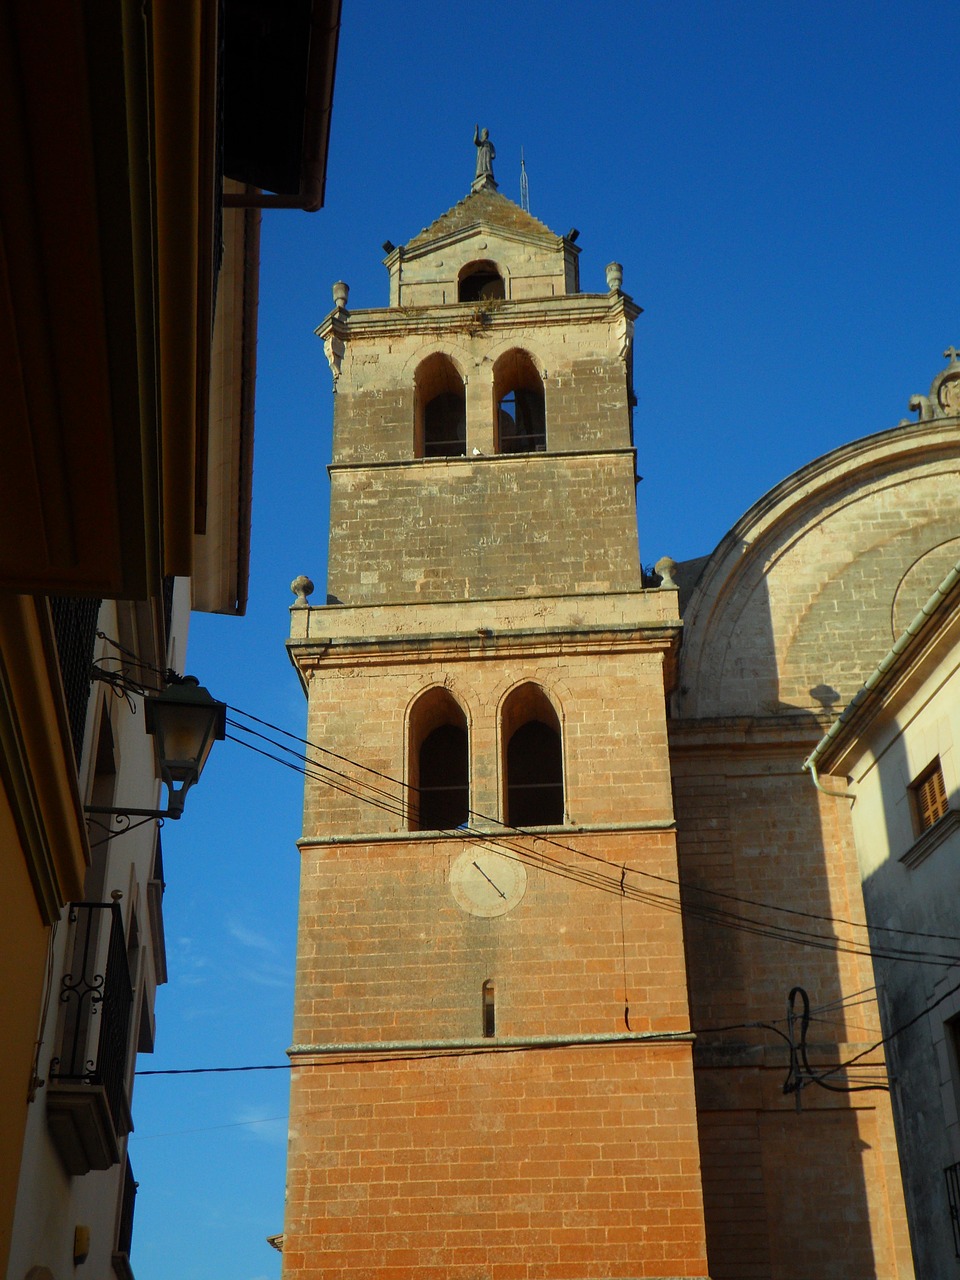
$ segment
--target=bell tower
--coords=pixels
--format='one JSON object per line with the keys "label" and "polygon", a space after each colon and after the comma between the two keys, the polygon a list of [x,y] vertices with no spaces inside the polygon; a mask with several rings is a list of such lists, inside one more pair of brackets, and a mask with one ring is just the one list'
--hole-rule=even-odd
{"label": "bell tower", "polygon": [[346,285],[334,286],[335,307],[318,329],[335,389],[328,604],[310,605],[306,579],[297,579],[289,651],[309,701],[308,737],[324,749],[311,753],[305,794],[284,1280],[337,1276],[344,1280],[705,1277],[706,1265],[686,981],[680,917],[662,901],[678,876],[665,712],[680,634],[675,589],[642,589],[636,525],[631,341],[638,312],[612,263],[604,293],[580,292],[575,231],[561,238],[495,189],[490,139],[477,131],[477,172],[469,195],[402,247],[388,246],[389,306],[350,311]]}

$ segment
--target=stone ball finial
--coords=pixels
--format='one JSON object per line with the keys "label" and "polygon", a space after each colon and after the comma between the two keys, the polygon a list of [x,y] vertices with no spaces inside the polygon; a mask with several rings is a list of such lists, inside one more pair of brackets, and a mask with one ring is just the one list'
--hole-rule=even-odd
{"label": "stone ball finial", "polygon": [[346,308],[349,295],[349,285],[343,281],[338,281],[333,284],[332,289],[334,304],[338,309],[345,310]]}
{"label": "stone ball finial", "polygon": [[614,292],[618,291],[622,288],[623,278],[623,268],[622,264],[615,262],[610,262],[605,269],[606,279],[609,291]]}
{"label": "stone ball finial", "polygon": [[674,574],[678,567],[677,562],[667,555],[656,562],[654,567],[655,571],[661,578],[660,589],[678,589],[678,583],[675,581]]}
{"label": "stone ball finial", "polygon": [[313,581],[308,577],[303,575],[299,575],[290,583],[290,588],[297,598],[292,607],[309,607],[308,596],[314,591],[315,587]]}

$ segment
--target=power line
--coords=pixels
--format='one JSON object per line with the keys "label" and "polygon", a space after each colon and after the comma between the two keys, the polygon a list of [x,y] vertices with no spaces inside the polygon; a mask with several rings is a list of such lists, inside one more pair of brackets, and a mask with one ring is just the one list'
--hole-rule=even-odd
{"label": "power line", "polygon": [[[465,836],[508,851],[508,855],[585,885],[684,914],[702,920],[757,936],[866,957],[910,960],[914,962],[952,966],[960,962],[960,956],[912,951],[901,948],[873,948],[852,941],[759,921],[717,908],[695,907],[661,895],[627,888],[626,866],[622,867],[619,883],[601,872],[577,871],[539,852],[509,843],[509,838],[467,828],[458,830]],[[364,783],[320,763],[233,720],[230,725],[300,759],[299,766],[232,735],[230,739],[301,774],[401,818],[405,816],[403,801],[382,788]],[[683,892],[703,894],[770,911],[857,929],[871,929],[868,924],[776,905],[632,868],[629,872],[668,884]],[[357,769],[367,772],[405,791],[417,790],[404,782],[334,752],[238,708],[230,707],[237,714]],[[852,1058],[818,1075],[813,1082],[848,1071],[867,1055],[888,1044],[960,989],[960,982],[918,1014]],[[171,1075],[291,1069],[289,1064],[258,1066],[147,1070],[137,1075]],[[873,931],[908,937],[959,943],[957,936],[872,925]],[[536,832],[535,839],[609,868],[609,862],[563,841]],[[166,680],[173,674],[141,661],[136,655],[100,631],[97,636],[113,646],[143,670],[149,670]],[[773,1024],[755,1023],[703,1030],[700,1035],[734,1030],[767,1028],[783,1035]],[[135,692],[142,694],[150,691],[147,685],[129,681]],[[126,680],[120,672],[116,680],[106,679],[120,691]],[[528,839],[531,833],[508,826],[510,832]],[[811,1018],[805,992],[804,1029]],[[494,820],[471,810],[468,815],[486,822]],[[356,788],[363,787],[373,794],[365,795]],[[845,1002],[843,998],[824,1010]],[[466,1052],[489,1052],[483,1049]]]}
{"label": "power line", "polygon": [[[816,921],[899,936],[960,944],[960,936],[875,925],[801,910],[694,884],[688,881],[662,875],[627,866],[631,874],[662,882],[686,891]],[[349,766],[388,782],[402,793],[419,793],[418,787],[368,766],[234,706],[228,706],[234,713]],[[354,787],[369,788],[386,799],[383,804],[369,799],[359,791],[351,792],[354,798],[370,803],[400,817],[408,816],[401,800],[380,788],[332,770]],[[612,866],[606,860],[548,835],[537,832],[536,839],[607,867]],[[480,822],[496,824],[512,835],[528,836],[524,829],[512,827],[471,808],[468,812],[469,817]],[[329,768],[264,735],[256,734],[281,749],[321,770]],[[235,721],[229,722],[244,733],[257,733]],[[474,833],[490,839],[490,832],[481,831]],[[948,958],[960,963],[959,956]]]}
{"label": "power line", "polygon": [[[542,852],[516,843],[517,837],[530,838],[527,832],[500,823],[502,833],[468,827],[456,828],[456,834],[501,851],[510,858],[595,889],[683,914],[686,918],[742,931],[759,937],[864,957],[909,961],[946,968],[960,962],[960,955],[889,946],[877,946],[766,921],[708,904],[697,905],[627,884],[625,874],[604,859],[549,835],[536,833],[535,840],[593,863],[604,870],[572,867]],[[231,740],[354,799],[371,805],[401,819],[407,815],[403,802],[379,786],[363,782],[287,746],[231,719],[231,726],[267,742],[297,759],[297,765],[230,734]],[[677,889],[726,899],[765,910],[852,928],[868,928],[856,922],[811,913],[688,885],[682,881],[629,867],[630,874],[663,883]],[[356,769],[368,772],[404,790],[417,789],[301,737],[232,706],[231,710]],[[946,937],[892,929],[884,931],[903,936],[929,938]],[[472,809],[469,816],[491,821]]]}

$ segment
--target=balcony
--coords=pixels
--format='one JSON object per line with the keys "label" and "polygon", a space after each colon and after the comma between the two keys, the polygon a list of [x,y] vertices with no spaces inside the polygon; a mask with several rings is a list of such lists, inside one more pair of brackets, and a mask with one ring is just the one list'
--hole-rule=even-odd
{"label": "balcony", "polygon": [[58,1052],[48,1069],[47,1120],[50,1133],[67,1172],[75,1175],[109,1168],[120,1161],[119,1140],[132,1129],[126,1085],[131,1010],[133,997],[120,908],[116,903],[72,903],[69,910],[70,936],[67,949],[67,971],[61,980]]}

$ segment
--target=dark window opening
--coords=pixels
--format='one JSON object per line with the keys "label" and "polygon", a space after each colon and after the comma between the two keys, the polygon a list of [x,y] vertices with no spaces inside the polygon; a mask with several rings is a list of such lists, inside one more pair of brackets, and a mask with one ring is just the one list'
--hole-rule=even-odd
{"label": "dark window opening", "polygon": [[502,277],[492,262],[474,262],[464,268],[458,283],[458,301],[463,302],[480,302],[505,298],[505,285]]}
{"label": "dark window opening", "polygon": [[503,453],[521,453],[546,451],[546,432],[544,398],[541,392],[519,388],[505,395],[498,406],[499,451]]}
{"label": "dark window opening", "polygon": [[466,402],[464,380],[454,362],[443,353],[437,352],[427,358],[418,366],[415,376],[416,421],[415,426],[415,452],[417,457],[439,457],[462,456],[466,453]]}
{"label": "dark window opening", "polygon": [[486,980],[482,987],[482,1024],[484,1037],[495,1037],[496,1031],[495,988],[493,980]]}
{"label": "dark window opening", "polygon": [[469,814],[468,760],[468,739],[465,727],[452,724],[442,724],[427,734],[419,748],[419,791],[418,820],[414,829],[427,830],[444,830],[453,829],[467,822]]}
{"label": "dark window opening", "polygon": [[514,349],[504,353],[497,361],[494,368],[494,393],[497,421],[497,450],[501,453],[520,453],[541,452],[547,449],[544,380],[528,352]]}
{"label": "dark window opening", "polygon": [[507,824],[518,827],[562,824],[564,816],[564,801],[560,736],[556,729],[540,720],[530,720],[518,728],[509,739],[506,756],[507,778]]}
{"label": "dark window opening", "polygon": [[455,392],[444,392],[436,396],[425,405],[423,424],[423,457],[462,456],[466,454],[466,417],[464,396]]}

